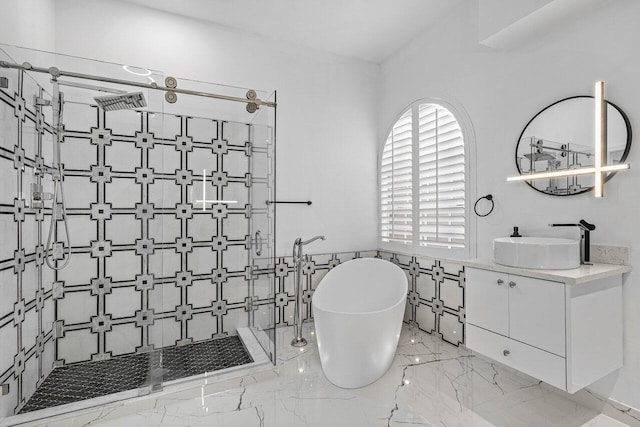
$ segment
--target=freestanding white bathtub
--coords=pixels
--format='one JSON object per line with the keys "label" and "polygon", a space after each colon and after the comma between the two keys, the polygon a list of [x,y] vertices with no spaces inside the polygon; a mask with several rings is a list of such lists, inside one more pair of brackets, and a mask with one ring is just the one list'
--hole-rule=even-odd
{"label": "freestanding white bathtub", "polygon": [[335,385],[345,388],[356,388],[365,386],[379,379],[389,368],[394,358],[401,329],[405,309],[408,287],[406,274],[398,267],[386,260],[367,258],[349,261],[334,268],[321,281],[313,296],[312,305],[319,352],[322,368],[327,378]]}

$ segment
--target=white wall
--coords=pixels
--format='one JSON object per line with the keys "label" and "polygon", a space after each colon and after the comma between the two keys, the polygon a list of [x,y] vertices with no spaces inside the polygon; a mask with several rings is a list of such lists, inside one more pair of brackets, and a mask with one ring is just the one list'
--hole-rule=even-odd
{"label": "white wall", "polygon": [[93,0],[57,0],[56,5],[56,51],[63,53],[162,70],[169,75],[259,89],[278,90],[277,153],[277,191],[279,200],[313,200],[313,206],[280,206],[277,213],[277,241],[279,254],[289,254],[295,237],[307,238],[317,234],[325,234],[328,239],[307,248],[310,253],[371,249],[376,247],[376,101],[375,86],[378,70],[376,65],[311,51],[267,40],[202,21],[179,17],[117,1]]}
{"label": "white wall", "polygon": [[[477,220],[477,252],[480,257],[491,257],[491,242],[494,237],[507,235],[516,224],[524,234],[549,233],[547,223],[576,221],[583,218],[598,225],[592,236],[593,243],[631,246],[633,266],[640,266],[640,227],[638,223],[640,208],[637,185],[640,180],[640,147],[632,147],[628,160],[632,166],[631,171],[618,174],[606,187],[606,198],[596,201],[592,193],[569,197],[546,196],[531,189],[523,183],[506,183],[506,177],[517,174],[514,157],[517,138],[529,119],[546,105],[568,96],[592,93],[593,82],[600,79],[606,82],[606,97],[626,111],[636,132],[640,131],[640,88],[637,71],[640,67],[640,57],[634,54],[640,35],[637,19],[640,14],[640,2],[618,1],[574,22],[568,22],[544,36],[504,52],[478,45],[477,11],[466,3],[381,66],[381,79],[379,135],[383,135],[397,113],[417,98],[439,96],[456,100],[463,105],[472,120],[476,135],[477,163],[477,195],[492,193],[496,204],[494,214]],[[625,366],[620,372],[592,387],[595,391],[636,407],[640,406],[640,273],[634,271],[626,278],[624,292],[624,344]]]}
{"label": "white wall", "polygon": [[55,47],[55,2],[54,0],[0,0],[0,43],[20,46],[52,51]]}

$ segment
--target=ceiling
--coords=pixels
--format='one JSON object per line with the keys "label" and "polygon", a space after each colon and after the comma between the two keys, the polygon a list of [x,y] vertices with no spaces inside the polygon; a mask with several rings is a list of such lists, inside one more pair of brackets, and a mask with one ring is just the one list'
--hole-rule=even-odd
{"label": "ceiling", "polygon": [[291,42],[309,48],[379,64],[409,42],[458,4],[462,0],[179,0],[124,0],[131,3],[154,9],[208,21],[216,24],[249,32],[259,36],[281,41]]}

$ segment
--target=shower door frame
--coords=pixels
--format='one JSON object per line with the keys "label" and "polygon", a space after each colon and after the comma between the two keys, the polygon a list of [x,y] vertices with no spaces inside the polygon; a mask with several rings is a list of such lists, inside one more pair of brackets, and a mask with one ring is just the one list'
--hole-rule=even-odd
{"label": "shower door frame", "polygon": [[[276,189],[276,111],[277,104],[274,99],[277,93],[273,92],[274,100],[273,102],[247,97],[247,99],[209,93],[160,86],[104,77],[58,70],[54,67],[48,68],[35,67],[28,63],[20,64],[14,64],[4,61],[0,61],[0,68],[11,68],[24,71],[26,73],[32,72],[49,74],[54,81],[63,76],[88,80],[112,83],[120,85],[142,87],[149,90],[160,90],[168,93],[172,92],[217,99],[244,103],[248,106],[252,105],[273,108],[272,142],[273,148],[273,173],[271,177],[272,194],[275,201]],[[39,419],[72,411],[90,408],[98,405],[135,397],[155,391],[153,383],[148,389],[144,388],[133,389],[119,393],[75,402],[79,406],[60,411],[58,406],[31,412],[32,419]],[[275,365],[276,359],[276,336],[275,275],[273,269],[276,257],[276,208],[273,204],[272,222],[273,232],[271,237],[272,245],[272,251],[269,263],[270,291],[269,296],[271,309],[270,314],[270,322],[274,332],[271,337],[272,352],[269,354],[272,364]],[[191,381],[201,376],[197,375],[170,382],[170,383]],[[249,312],[249,327],[253,326],[253,318]],[[159,384],[160,390],[165,383],[162,379]],[[251,244],[249,251],[253,256],[253,248]],[[253,288],[251,286],[249,296],[252,297]],[[254,262],[249,263],[253,269]],[[16,419],[15,422],[23,422]]]}

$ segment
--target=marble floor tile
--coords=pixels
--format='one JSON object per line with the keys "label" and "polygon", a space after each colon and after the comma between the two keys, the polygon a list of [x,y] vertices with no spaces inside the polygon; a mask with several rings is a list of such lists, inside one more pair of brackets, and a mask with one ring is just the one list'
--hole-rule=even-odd
{"label": "marble floor tile", "polygon": [[583,425],[582,427],[624,427],[628,425],[612,418],[602,414],[595,417],[591,420]]}
{"label": "marble floor tile", "polygon": [[567,394],[470,352],[463,347],[455,347],[437,338],[404,325],[394,364],[381,379],[370,385],[359,389],[342,389],[331,384],[325,377],[321,368],[312,324],[306,324],[304,334],[311,343],[301,350],[289,345],[293,332],[291,327],[277,330],[278,365],[275,369],[230,380],[224,384],[197,387],[140,401],[134,400],[84,413],[73,418],[45,424],[52,426],[94,425],[111,427],[122,426],[226,426],[286,427],[313,426],[331,427],[350,426],[440,426],[444,427],[473,426],[615,427],[623,425],[570,399]]}

